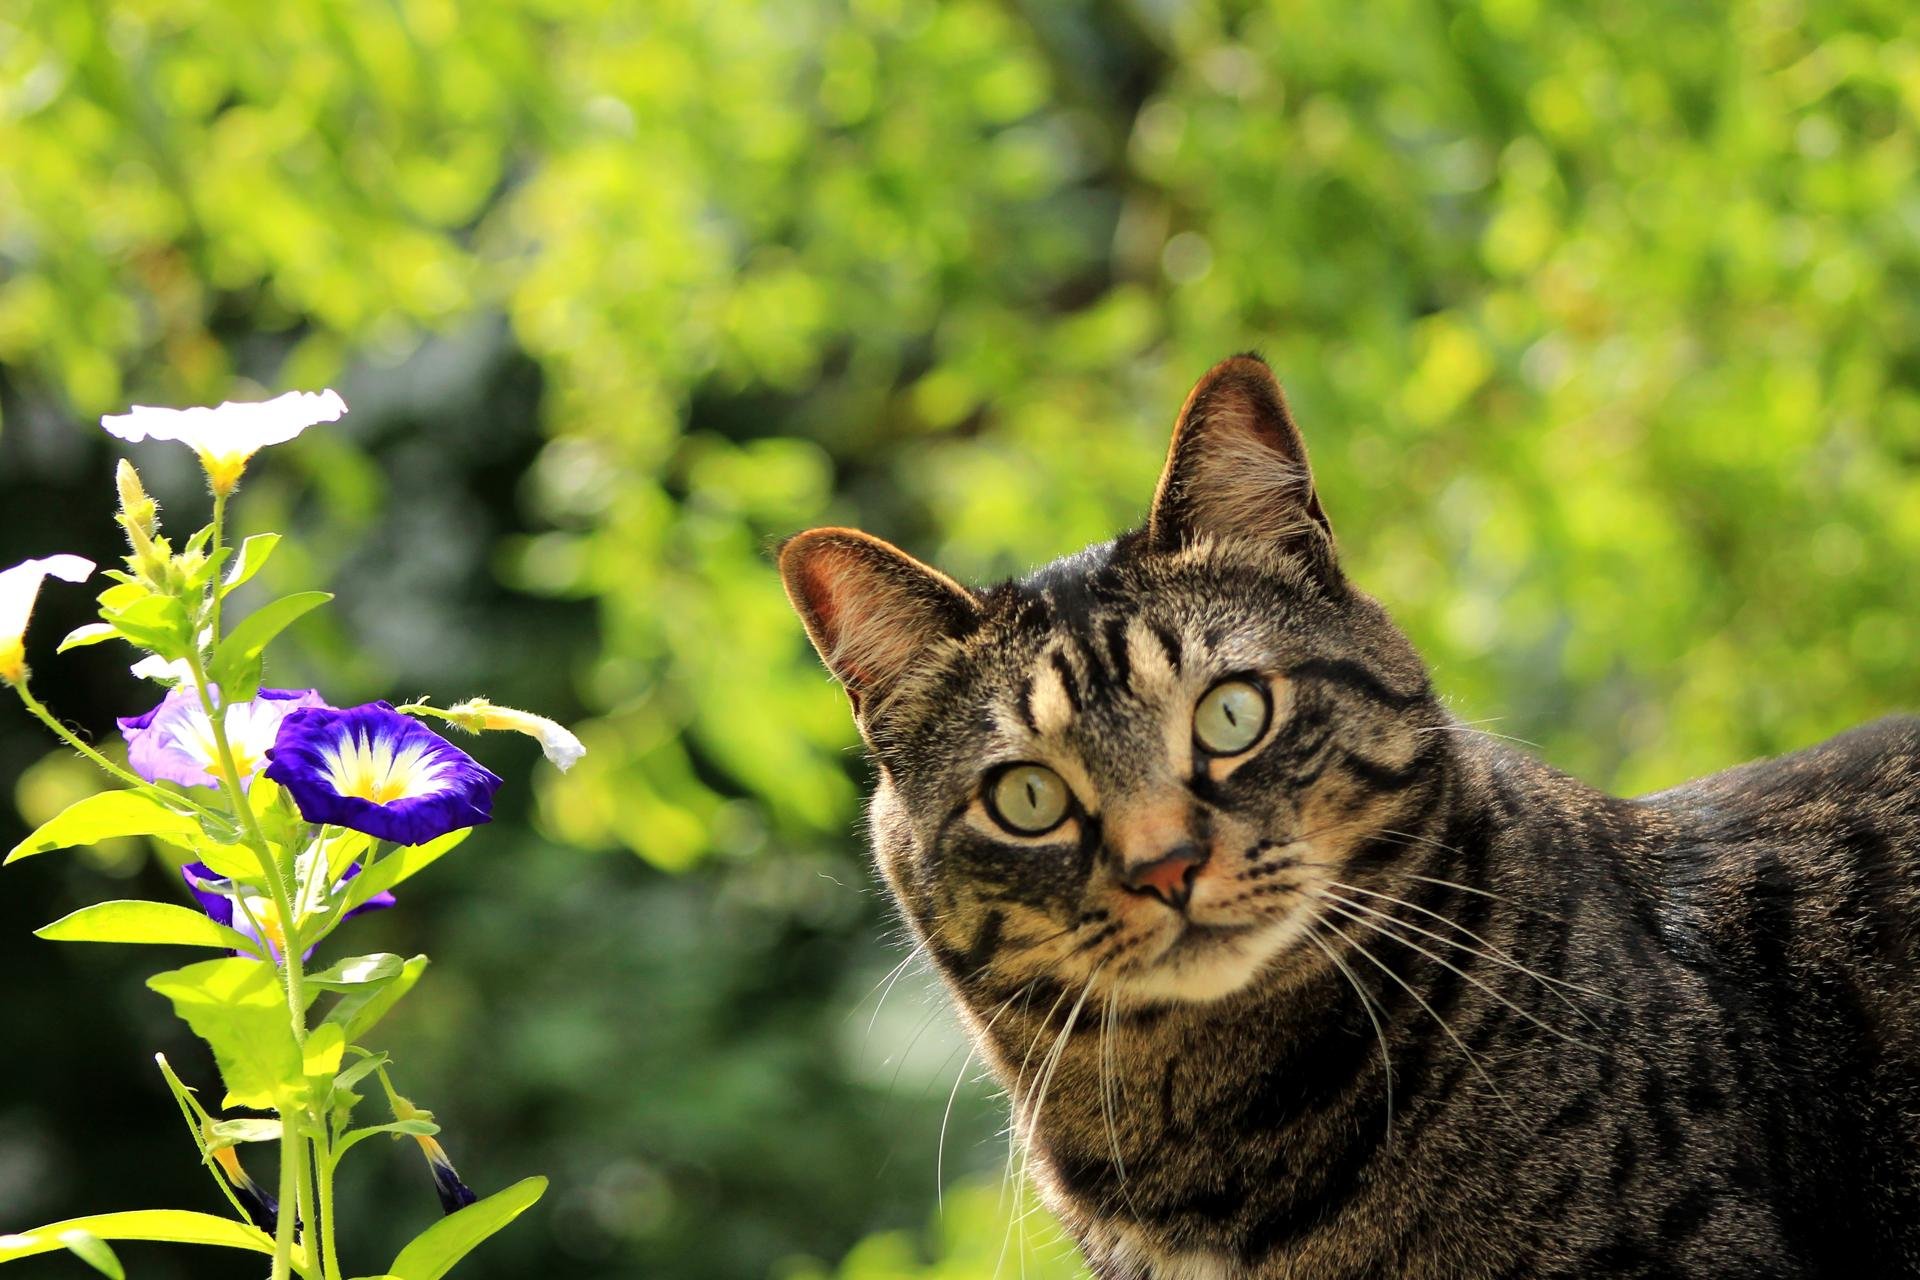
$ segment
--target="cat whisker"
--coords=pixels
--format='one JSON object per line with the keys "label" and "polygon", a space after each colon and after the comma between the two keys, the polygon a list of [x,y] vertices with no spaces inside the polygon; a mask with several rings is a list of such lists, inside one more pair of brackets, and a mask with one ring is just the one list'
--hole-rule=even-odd
{"label": "cat whisker", "polygon": [[[1616,1003],[1626,1003],[1622,998],[1570,981],[1538,972],[1520,964],[1509,952],[1448,917],[1421,905],[1380,891],[1329,880],[1330,887],[1343,891],[1363,894],[1397,904],[1432,918],[1465,935],[1492,953],[1488,958],[1517,967],[1544,983],[1598,999]],[[1438,935],[1428,934],[1440,941],[1451,941]],[[1405,922],[1400,922],[1410,928],[1417,927]]]}
{"label": "cat whisker", "polygon": [[1572,1044],[1598,1052],[1598,1047],[1548,1023],[1452,963],[1360,913],[1337,904],[1344,901],[1325,893],[1316,895],[1342,916],[1424,956],[1459,976],[1496,1001],[1541,1029]]}
{"label": "cat whisker", "polygon": [[1518,1113],[1484,1068],[1478,1058],[1446,1021],[1416,989],[1364,946],[1331,922],[1315,915],[1311,921],[1335,934],[1404,989],[1435,1021],[1461,1052],[1469,1064],[1497,1099],[1517,1118]]}
{"label": "cat whisker", "polygon": [[[1071,1037],[1073,1029],[1101,970],[1097,967],[1084,985],[1042,1064],[1031,1106],[1026,1109],[1025,1127],[1029,1135],[1037,1133],[1045,1100]],[[1019,1174],[1014,1185],[1013,1209],[1022,1228],[1022,1248],[1020,1259],[1023,1277],[1025,1270],[1025,1253],[1024,1214],[1019,1207],[1028,1183],[1028,1170],[1031,1157],[1031,1141],[1023,1146]],[[1007,1245],[1003,1241],[1002,1262]],[[1000,1272],[998,1262],[994,1274]]]}
{"label": "cat whisker", "polygon": [[1393,1125],[1393,1072],[1387,1037],[1374,1003],[1354,972],[1310,927],[1304,933],[1342,973],[1353,988],[1375,1030],[1380,1046],[1384,1077],[1386,1121],[1386,1141],[1391,1144]]}
{"label": "cat whisker", "polygon": [[[938,1136],[936,1155],[936,1210],[944,1212],[944,1156],[945,1138],[957,1096],[977,1051],[977,1043],[969,1037],[967,1054],[955,1079],[944,1110]],[[1032,987],[1030,982],[1000,1003],[983,1028],[981,1038],[989,1034],[1001,1016],[1022,993]]]}

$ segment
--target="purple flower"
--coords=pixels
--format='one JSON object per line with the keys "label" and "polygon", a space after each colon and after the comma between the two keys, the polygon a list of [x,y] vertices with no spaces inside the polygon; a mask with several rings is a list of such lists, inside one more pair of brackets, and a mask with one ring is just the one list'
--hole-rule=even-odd
{"label": "purple flower", "polygon": [[[171,690],[155,708],[140,716],[118,719],[119,727],[129,746],[129,767],[147,781],[171,781],[188,786],[219,787],[218,758],[211,726],[195,690],[184,684]],[[316,690],[260,689],[257,698],[225,708],[225,727],[241,787],[246,788],[275,740],[285,716],[298,708],[327,706]]]}
{"label": "purple flower", "polygon": [[455,830],[490,821],[492,798],[502,780],[452,744],[384,701],[341,710],[324,707],[301,708],[286,716],[270,749],[265,776],[284,786],[307,821],[334,824],[401,844],[420,844]]}
{"label": "purple flower", "polygon": [[450,1215],[477,1202],[477,1195],[461,1178],[440,1144],[431,1136],[415,1135],[428,1163],[443,1210],[443,1215]]}
{"label": "purple flower", "polygon": [[[197,861],[182,865],[181,873],[190,891],[208,916],[217,923],[231,927],[256,943],[263,943],[277,963],[285,952],[285,935],[275,903],[269,895],[222,878],[207,865]],[[391,892],[382,891],[346,913],[342,919],[393,906],[396,900]],[[361,866],[357,862],[346,869],[335,884],[335,892],[360,872]],[[311,958],[314,948],[308,948],[302,958]],[[248,912],[260,927],[257,931],[248,917]],[[239,901],[245,901],[246,911],[239,910]]]}

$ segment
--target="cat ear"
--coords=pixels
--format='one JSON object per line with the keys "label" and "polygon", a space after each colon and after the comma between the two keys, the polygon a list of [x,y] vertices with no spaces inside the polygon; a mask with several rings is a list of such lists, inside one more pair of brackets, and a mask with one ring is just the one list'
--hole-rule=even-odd
{"label": "cat ear", "polygon": [[1203,536],[1259,541],[1305,553],[1312,565],[1333,569],[1331,528],[1315,492],[1304,442],[1286,407],[1282,391],[1267,364],[1259,356],[1245,353],[1217,364],[1194,386],[1178,419],[1147,527],[1152,545],[1167,551]]}
{"label": "cat ear", "polygon": [[819,528],[792,536],[779,549],[779,566],[786,592],[822,659],[847,690],[857,712],[879,698],[929,644],[970,633],[980,622],[977,601],[961,585],[880,539],[850,528]]}

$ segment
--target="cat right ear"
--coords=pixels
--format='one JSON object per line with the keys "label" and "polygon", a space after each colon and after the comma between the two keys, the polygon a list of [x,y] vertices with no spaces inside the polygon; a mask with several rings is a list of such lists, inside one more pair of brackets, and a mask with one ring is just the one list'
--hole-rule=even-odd
{"label": "cat right ear", "polygon": [[941,640],[962,637],[978,626],[980,615],[976,599],[958,583],[880,539],[851,528],[819,528],[792,536],[779,549],[779,568],[786,592],[822,659],[847,690],[856,714],[876,703],[924,650]]}

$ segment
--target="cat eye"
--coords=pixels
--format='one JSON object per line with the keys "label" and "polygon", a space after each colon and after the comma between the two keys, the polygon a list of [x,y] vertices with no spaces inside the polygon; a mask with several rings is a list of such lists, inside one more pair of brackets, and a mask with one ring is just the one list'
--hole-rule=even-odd
{"label": "cat eye", "polygon": [[1229,679],[1214,686],[1200,700],[1195,709],[1193,723],[1193,737],[1201,749],[1212,755],[1227,756],[1238,754],[1252,746],[1266,730],[1270,714],[1269,699],[1263,687],[1245,679]]}
{"label": "cat eye", "polygon": [[1066,817],[1071,796],[1064,781],[1052,770],[1034,764],[1017,764],[1001,772],[988,791],[988,807],[997,822],[1014,833],[1027,836],[1043,834],[1058,826]]}

